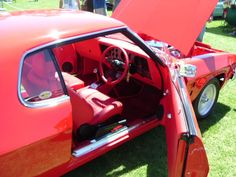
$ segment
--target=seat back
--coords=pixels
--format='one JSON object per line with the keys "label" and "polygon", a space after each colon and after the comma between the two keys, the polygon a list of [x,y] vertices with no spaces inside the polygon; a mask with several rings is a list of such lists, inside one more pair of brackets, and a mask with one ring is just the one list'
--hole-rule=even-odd
{"label": "seat back", "polygon": [[87,103],[86,99],[78,96],[77,92],[72,88],[68,88],[67,87],[70,98],[72,106],[73,125],[73,130],[76,131],[81,125],[92,122],[93,118],[94,118],[94,114],[93,109],[91,105]]}

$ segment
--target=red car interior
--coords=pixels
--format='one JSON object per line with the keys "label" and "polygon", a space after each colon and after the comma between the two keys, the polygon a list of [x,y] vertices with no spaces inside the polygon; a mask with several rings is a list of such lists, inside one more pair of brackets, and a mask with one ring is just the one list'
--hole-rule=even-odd
{"label": "red car interior", "polygon": [[73,122],[74,124],[74,132],[77,138],[81,138],[82,135],[83,137],[83,132],[81,131],[85,131],[86,127],[92,125],[96,125],[100,123],[102,123],[115,116],[121,114],[123,108],[122,103],[110,97],[105,95],[97,90],[85,87],[85,88],[75,91],[69,90],[69,94],[71,98],[72,106],[72,114],[74,118]]}
{"label": "red car interior", "polygon": [[85,87],[85,86],[84,82],[80,79],[76,77],[71,74],[64,72],[62,72],[62,75],[66,85],[68,89],[69,89],[69,88],[74,90],[75,91],[81,88]]}
{"label": "red car interior", "polygon": [[[114,38],[98,37],[100,38],[91,39],[75,43],[54,48],[53,51],[62,71],[62,75],[68,90],[72,105],[73,121],[73,130],[75,138],[80,141],[86,138],[86,133],[88,137],[94,136],[98,124],[111,124],[117,121],[125,119],[127,124],[132,124],[138,120],[138,118],[149,118],[158,113],[158,107],[160,106],[161,92],[161,84],[160,79],[154,63],[146,57],[149,57],[140,49],[129,41],[120,43],[118,38]],[[105,84],[101,78],[101,68],[103,68],[104,72],[108,72],[109,67],[105,66],[101,66],[105,63],[105,54],[110,52],[114,54],[111,55],[120,55],[120,58],[127,57],[126,62],[137,65],[137,72],[131,73],[128,77],[119,79],[119,81],[114,84]],[[96,89],[92,88],[93,83],[98,84]],[[134,49],[138,53],[133,53]],[[112,50],[118,50],[116,52]]]}

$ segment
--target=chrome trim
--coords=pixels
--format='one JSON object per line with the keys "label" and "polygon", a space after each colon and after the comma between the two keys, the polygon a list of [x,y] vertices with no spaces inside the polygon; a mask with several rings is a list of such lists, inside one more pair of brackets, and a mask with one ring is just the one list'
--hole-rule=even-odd
{"label": "chrome trim", "polygon": [[[40,46],[30,50],[28,51],[31,51],[30,53],[33,51],[35,51],[46,48],[50,46],[60,45],[64,45],[64,43],[70,43],[74,41],[80,41],[92,38],[96,36],[99,37],[97,36],[107,35],[111,33],[118,32],[122,32],[120,31],[125,30],[128,28],[124,26],[122,27],[113,28],[108,30],[103,30],[90,33],[79,35],[71,37],[70,37],[63,39],[59,39]],[[26,52],[28,53],[30,52]]]}
{"label": "chrome trim", "polygon": [[120,130],[117,132],[109,134],[102,138],[98,140],[91,140],[89,145],[86,146],[78,149],[74,151],[73,151],[72,155],[76,157],[80,157],[84,155],[102,147],[123,137],[124,139],[129,138],[129,133],[135,129],[147,123],[152,120],[148,120],[150,121],[144,121],[128,128],[129,127],[125,127]]}
{"label": "chrome trim", "polygon": [[31,108],[49,107],[55,106],[68,100],[70,100],[70,97],[66,95],[62,95],[62,96],[56,98],[52,98],[47,100],[44,100],[36,102],[31,102],[25,101],[21,96],[20,99],[24,106]]}
{"label": "chrome trim", "polygon": [[118,27],[112,29],[89,33],[87,34],[70,37],[63,39],[56,40],[40,46],[36,47],[25,52],[22,56],[20,61],[20,65],[18,73],[18,82],[17,91],[18,97],[20,101],[24,106],[32,108],[40,107],[49,106],[55,105],[65,101],[69,99],[69,96],[65,95],[58,97],[58,98],[46,100],[38,102],[31,103],[24,100],[21,95],[21,79],[23,66],[26,56],[34,52],[45,49],[49,49],[52,46],[58,45],[60,44],[61,45],[65,43],[68,43],[75,40],[77,41],[82,40],[85,38],[91,37],[98,36],[108,33],[112,33],[115,31],[119,32],[123,30],[126,30],[127,27]]}
{"label": "chrome trim", "polygon": [[56,98],[53,98],[36,102],[29,102],[24,99],[21,94],[21,90],[22,74],[24,61],[26,57],[29,53],[31,53],[37,49],[33,50],[30,50],[24,54],[23,55],[22,59],[21,59],[19,72],[18,77],[18,85],[17,89],[18,97],[21,103],[25,106],[31,108],[46,107],[50,106],[54,106],[61,103],[66,101],[70,99],[70,97],[66,95],[63,95]]}
{"label": "chrome trim", "polygon": [[194,117],[191,111],[191,107],[189,106],[193,103],[189,102],[188,97],[186,92],[187,90],[185,86],[184,88],[184,84],[183,77],[179,75],[177,78],[177,81],[180,88],[180,95],[183,103],[183,107],[186,115],[188,128],[189,130],[190,135],[197,135],[197,132],[194,121]]}
{"label": "chrome trim", "polygon": [[[83,155],[93,151],[99,148],[116,140],[117,139],[118,139],[124,136],[124,137],[128,138],[129,137],[128,132],[129,132],[127,127],[126,129],[122,130],[119,132],[117,132],[113,135],[103,138],[102,139],[97,141],[95,140],[90,141],[91,144],[75,151],[71,154],[74,155],[72,156],[79,157]],[[126,135],[128,136],[125,136]]]}
{"label": "chrome trim", "polygon": [[179,72],[181,76],[189,78],[192,78],[196,76],[197,68],[195,65],[189,64],[183,62],[179,62]]}
{"label": "chrome trim", "polygon": [[167,116],[168,119],[172,119],[172,114],[170,113],[168,113]]}
{"label": "chrome trim", "polygon": [[206,115],[211,109],[212,108],[214,104],[216,99],[216,95],[217,91],[216,90],[216,86],[213,84],[211,84],[209,85],[203,89],[203,91],[200,96],[199,100],[200,100],[197,107],[199,114],[202,116]]}

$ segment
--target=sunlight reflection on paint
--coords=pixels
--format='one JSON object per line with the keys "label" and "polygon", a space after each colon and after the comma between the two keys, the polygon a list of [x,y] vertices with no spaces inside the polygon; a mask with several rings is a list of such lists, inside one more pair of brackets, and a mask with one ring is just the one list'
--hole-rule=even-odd
{"label": "sunlight reflection on paint", "polygon": [[54,30],[50,32],[49,36],[54,39],[60,39],[60,33],[56,30]]}

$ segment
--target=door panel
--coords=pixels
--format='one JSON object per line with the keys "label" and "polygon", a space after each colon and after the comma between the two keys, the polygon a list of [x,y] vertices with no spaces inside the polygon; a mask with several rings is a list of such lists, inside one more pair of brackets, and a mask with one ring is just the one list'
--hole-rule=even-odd
{"label": "door panel", "polygon": [[[195,175],[207,174],[208,170],[208,163],[205,150],[201,139],[201,135],[199,129],[191,103],[186,87],[184,80],[180,77],[175,77],[174,80],[175,82],[170,81],[169,84],[170,91],[168,93],[166,97],[168,107],[167,112],[165,123],[166,131],[166,135],[168,151],[168,177],[175,177],[182,176],[186,173],[192,172],[191,173],[197,172]],[[198,161],[200,163],[194,163]]]}
{"label": "door panel", "polygon": [[200,137],[196,136],[194,139],[194,142],[189,145],[187,157],[186,161],[186,165],[184,175],[186,177],[193,177],[191,176],[198,177],[207,177],[209,169],[208,164],[206,153],[203,145],[202,140]]}

